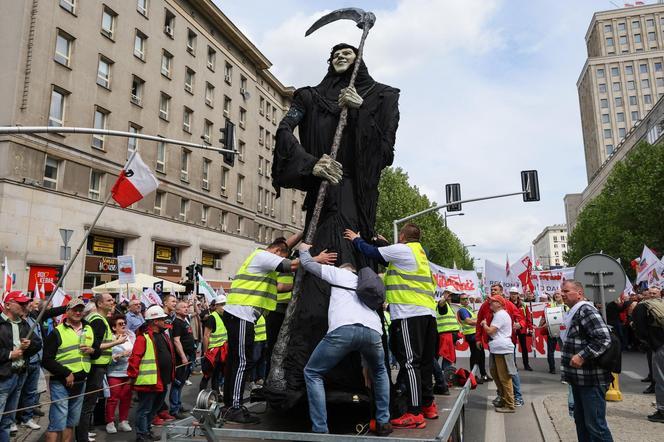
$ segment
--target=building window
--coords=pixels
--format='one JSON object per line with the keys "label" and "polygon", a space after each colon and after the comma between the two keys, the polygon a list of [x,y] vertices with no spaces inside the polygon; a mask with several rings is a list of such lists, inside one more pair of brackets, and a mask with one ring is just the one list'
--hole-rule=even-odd
{"label": "building window", "polygon": [[142,105],[143,90],[145,82],[140,78],[136,76],[133,76],[132,81],[130,100],[133,104],[140,106]]}
{"label": "building window", "polygon": [[640,29],[640,21],[638,20],[633,20],[631,24],[631,28],[632,30],[636,30]]}
{"label": "building window", "polygon": [[170,79],[171,78],[171,74],[173,55],[168,52],[164,50],[163,50],[162,54],[161,67],[161,74],[166,77]]}
{"label": "building window", "polygon": [[89,191],[89,198],[95,200],[100,200],[101,194],[101,190],[103,174],[102,172],[91,170],[90,176]]}
{"label": "building window", "polygon": [[605,140],[606,139],[608,139],[612,138],[612,133],[611,129],[604,129],[603,131]]}
{"label": "building window", "polygon": [[260,145],[262,145],[264,144],[265,130],[263,126],[259,126],[259,137],[258,141]]}
{"label": "building window", "polygon": [[189,181],[188,172],[189,165],[190,153],[188,150],[182,149],[181,154],[181,173],[180,180],[184,182],[188,182]]}
{"label": "building window", "polygon": [[615,93],[616,92],[621,90],[621,86],[619,82],[616,82],[612,83],[612,89]]}
{"label": "building window", "polygon": [[159,262],[175,264],[179,263],[178,262],[179,254],[179,248],[160,244],[155,244],[154,262]]}
{"label": "building window", "polygon": [[[601,99],[600,102],[600,107],[603,108],[608,108],[608,99]],[[259,142],[260,144],[261,140],[259,137]]]}
{"label": "building window", "polygon": [[165,10],[164,29],[164,33],[173,39],[174,35],[175,15],[170,11],[166,8]]}
{"label": "building window", "polygon": [[605,24],[604,27],[604,32],[607,33],[612,33],[613,29],[611,24]]}
{"label": "building window", "polygon": [[602,123],[610,123],[610,119],[609,114],[602,114],[601,119]]}
{"label": "building window", "polygon": [[631,114],[631,118],[632,122],[635,122],[639,120],[639,115],[638,111],[632,111]]}
{"label": "building window", "polygon": [[214,72],[215,71],[216,61],[216,51],[209,46],[208,45],[207,56],[207,68]]}
{"label": "building window", "polygon": [[618,129],[619,133],[619,137],[621,138],[624,138],[626,134],[626,129],[624,128],[620,128]]}
{"label": "building window", "polygon": [[117,15],[116,13],[106,6],[105,5],[102,12],[101,33],[112,40],[114,33]]}
{"label": "building window", "polygon": [[598,89],[600,93],[606,93],[607,91],[606,85],[605,83],[602,83],[598,84]]}
{"label": "building window", "polygon": [[259,214],[262,210],[262,198],[263,190],[261,186],[258,186],[257,199],[257,212],[259,212]]}
{"label": "building window", "polygon": [[205,190],[209,190],[209,169],[211,161],[207,159],[204,159],[203,163],[202,180],[202,188]]}
{"label": "building window", "polygon": [[619,37],[619,42],[622,46],[623,45],[627,44],[627,36],[623,35]]}
{"label": "building window", "polygon": [[626,75],[633,75],[633,66],[631,65],[626,65],[625,67],[625,71]]}
{"label": "building window", "polygon": [[598,68],[596,72],[597,72],[597,77],[600,78],[604,78],[605,76],[605,70],[602,68]]}
{"label": "building window", "polygon": [[224,97],[224,101],[223,110],[224,116],[228,118],[230,117],[231,109],[231,100],[229,97],[225,96]]}
{"label": "building window", "polygon": [[648,79],[642,79],[641,82],[641,88],[644,89],[648,89],[650,88],[650,84]]}
{"label": "building window", "polygon": [[645,96],[644,94],[644,103],[647,104],[652,104],[652,96],[650,94],[646,94]]}
{"label": "building window", "polygon": [[623,112],[620,112],[616,114],[616,121],[619,122],[623,122],[625,121],[624,114]]}
{"label": "building window", "polygon": [[271,110],[271,106],[269,102],[266,102],[266,106],[265,113],[266,118],[269,122],[270,118]]}
{"label": "building window", "polygon": [[187,220],[187,215],[189,207],[189,200],[185,199],[186,198],[181,198],[180,205],[180,209],[179,218],[182,222]]}
{"label": "building window", "polygon": [[624,22],[619,22],[618,25],[618,31],[626,31],[626,23]]}
{"label": "building window", "polygon": [[243,140],[238,140],[238,152],[237,156],[239,161],[244,162],[245,156],[246,144]]}
{"label": "building window", "polygon": [[237,182],[237,202],[242,203],[243,201],[243,194],[244,178],[242,175],[238,175]]}
{"label": "building window", "polygon": [[[132,137],[128,138],[128,158],[138,147],[138,139],[136,138]],[[129,132],[131,133],[140,134],[141,132],[141,127],[133,123],[129,123]]]}
{"label": "building window", "polygon": [[247,112],[245,109],[241,108],[239,110],[239,124],[240,128],[245,129],[246,125],[246,116]]}
{"label": "building window", "polygon": [[166,94],[162,92],[160,95],[159,112],[159,117],[164,120],[168,121],[169,119],[169,113],[170,103],[171,97]]}
{"label": "building window", "polygon": [[296,201],[292,201],[291,206],[291,223],[295,224],[296,222],[297,203]]}
{"label": "building window", "polygon": [[606,153],[607,155],[611,155],[614,151],[614,147],[613,144],[608,144],[604,147],[606,148]]}
{"label": "building window", "polygon": [[[108,112],[100,108],[96,108],[94,114],[94,129],[106,129],[107,120]],[[105,135],[94,134],[92,137],[92,147],[97,149],[104,150]]]}
{"label": "building window", "polygon": [[164,192],[158,191],[155,194],[154,213],[158,215],[162,215],[162,207],[164,196]]}
{"label": "building window", "polygon": [[221,185],[221,194],[222,196],[226,196],[227,186],[228,183],[229,169],[226,168],[222,166],[221,171],[221,175],[220,179]]}
{"label": "building window", "polygon": [[635,90],[635,82],[632,80],[628,81],[627,82],[627,89],[630,90]]}
{"label": "building window", "polygon": [[243,228],[244,222],[244,217],[240,216],[238,216],[238,223],[237,230],[237,234],[241,235],[244,234],[244,226]]}
{"label": "building window", "polygon": [[629,104],[632,105],[637,105],[637,97],[635,96],[629,96]]}
{"label": "building window", "polygon": [[272,111],[272,122],[275,126],[276,124],[276,112],[277,110],[275,106],[273,106]]}
{"label": "building window", "polygon": [[656,87],[664,87],[664,78],[660,77],[657,77],[656,80]]}
{"label": "building window", "polygon": [[148,0],[137,0],[137,11],[142,15],[146,17],[148,16]]}
{"label": "building window", "polygon": [[208,82],[206,82],[205,95],[205,104],[213,108],[214,106],[214,91],[215,87],[211,84]]}
{"label": "building window", "polygon": [[264,227],[261,225],[260,224],[258,230],[258,234],[257,241],[259,242],[263,242],[263,235]]}
{"label": "building window", "polygon": [[265,165],[265,176],[268,178],[270,178],[271,167],[271,163],[266,158]]}
{"label": "building window", "polygon": [[226,62],[224,68],[224,79],[227,84],[231,85],[232,83],[232,79],[233,67],[230,63]]}
{"label": "building window", "polygon": [[190,54],[195,56],[196,43],[197,39],[197,34],[195,33],[190,29],[188,29],[187,38],[187,45],[186,49]]}
{"label": "building window", "polygon": [[73,14],[75,14],[75,12],[76,0],[60,0],[59,3],[60,7]]}
{"label": "building window", "polygon": [[637,43],[642,43],[642,39],[641,34],[634,34],[634,42]]}
{"label": "building window", "polygon": [[265,135],[265,147],[268,149],[270,149],[271,135],[270,131],[266,130]]}
{"label": "building window", "polygon": [[263,175],[264,159],[262,156],[259,156],[258,167],[258,173],[261,177]]}
{"label": "building window", "polygon": [[614,77],[618,77],[619,75],[619,68],[617,67],[612,67],[611,70],[611,76]]}
{"label": "building window", "polygon": [[166,165],[166,147],[164,142],[159,142],[157,145],[157,152],[156,171],[158,172],[165,173]]}
{"label": "building window", "polygon": [[202,206],[201,219],[201,223],[204,225],[208,224],[207,223],[209,210],[209,206],[204,205]]}
{"label": "building window", "polygon": [[56,42],[54,58],[55,61],[65,66],[70,66],[71,49],[74,38],[68,34],[61,30],[58,30],[56,38]]}
{"label": "building window", "polygon": [[656,40],[656,33],[654,32],[649,32],[648,35],[648,41],[651,42],[655,42]]}
{"label": "building window", "polygon": [[57,186],[59,165],[61,163],[53,157],[46,156],[45,166],[44,168],[43,187],[51,189],[56,190]]}
{"label": "building window", "polygon": [[655,72],[661,72],[662,70],[662,63],[660,62],[655,62],[654,64]]}
{"label": "building window", "polygon": [[145,61],[145,47],[147,36],[140,31],[136,29],[134,44],[134,56],[138,58],[143,61]]}
{"label": "building window", "polygon": [[211,144],[211,139],[213,128],[213,123],[210,121],[206,119],[205,121],[204,119],[204,128],[203,139],[205,143],[210,144]]}
{"label": "building window", "polygon": [[222,232],[226,232],[227,231],[228,221],[228,213],[221,210],[220,215],[220,220],[219,218],[220,223],[220,227]]}
{"label": "building window", "polygon": [[113,62],[106,58],[101,55],[98,62],[98,67],[97,78],[96,83],[101,86],[107,89],[110,89],[111,70],[111,66]]}
{"label": "building window", "polygon": [[263,97],[259,97],[259,113],[260,115],[264,115],[265,100]]}
{"label": "building window", "polygon": [[640,73],[648,73],[648,65],[646,64],[640,64],[639,69]]}
{"label": "building window", "polygon": [[184,89],[191,94],[193,94],[193,88],[195,76],[195,71],[188,67],[186,67],[185,72]]}
{"label": "building window", "polygon": [[67,93],[63,91],[53,88],[51,98],[50,108],[49,112],[48,125],[52,127],[61,127],[64,125],[65,111]]}
{"label": "building window", "polygon": [[624,106],[623,105],[623,102],[622,97],[615,97],[614,102],[615,100],[615,106],[620,107]]}
{"label": "building window", "polygon": [[240,93],[244,96],[247,92],[247,78],[243,76],[241,76],[240,79]]}
{"label": "building window", "polygon": [[606,45],[609,47],[613,47],[614,45],[614,39],[612,37],[608,37],[607,39],[606,37]]}
{"label": "building window", "polygon": [[269,213],[269,200],[270,196],[269,195],[270,193],[268,189],[265,189],[264,192],[264,213],[267,214]]}
{"label": "building window", "polygon": [[193,117],[193,112],[190,108],[184,107],[183,114],[183,130],[188,133],[192,133],[191,124]]}
{"label": "building window", "polygon": [[653,28],[655,26],[654,19],[647,19],[646,22],[647,27],[649,28]]}

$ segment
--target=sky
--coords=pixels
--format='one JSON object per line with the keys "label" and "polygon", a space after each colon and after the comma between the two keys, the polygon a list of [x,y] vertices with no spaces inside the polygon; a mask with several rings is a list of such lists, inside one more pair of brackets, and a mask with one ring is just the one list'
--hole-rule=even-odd
{"label": "sky", "polygon": [[444,186],[448,183],[461,183],[462,199],[482,197],[520,191],[520,170],[538,169],[542,201],[526,203],[518,196],[464,204],[463,215],[447,219],[449,226],[469,248],[477,267],[483,267],[485,258],[504,264],[506,255],[512,263],[528,251],[535,237],[548,225],[565,223],[563,195],[582,191],[587,185],[576,83],[586,58],[585,35],[594,12],[616,8],[612,2],[593,0],[455,0],[388,0],[384,1],[298,0],[261,1],[233,0],[213,0],[273,63],[271,70],[284,85],[299,87],[317,84],[324,76],[329,49],[338,42],[358,43],[362,32],[349,21],[334,22],[305,38],[304,31],[323,14],[342,7],[358,7],[375,13],[377,20],[366,42],[364,59],[374,80],[400,88],[400,121],[395,148],[395,165],[408,173],[410,181],[434,201],[445,202]]}

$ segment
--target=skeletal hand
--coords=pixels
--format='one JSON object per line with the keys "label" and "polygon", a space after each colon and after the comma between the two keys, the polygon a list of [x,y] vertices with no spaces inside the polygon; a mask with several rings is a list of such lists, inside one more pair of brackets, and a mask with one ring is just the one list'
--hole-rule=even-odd
{"label": "skeletal hand", "polygon": [[359,95],[354,87],[342,88],[338,99],[338,103],[341,107],[345,106],[351,108],[356,109],[360,108],[363,103],[363,98]]}
{"label": "skeletal hand", "polygon": [[325,179],[331,183],[329,184],[336,185],[341,181],[342,175],[342,165],[338,162],[334,160],[328,155],[324,154],[313,167],[312,175]]}

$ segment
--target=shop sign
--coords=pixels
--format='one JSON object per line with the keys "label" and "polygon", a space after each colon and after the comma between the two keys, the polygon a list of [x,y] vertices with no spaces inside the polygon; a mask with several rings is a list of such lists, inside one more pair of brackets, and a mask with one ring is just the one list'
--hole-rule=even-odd
{"label": "shop sign", "polygon": [[172,259],[173,251],[172,247],[157,245],[156,246],[156,260],[163,261],[171,261]]}
{"label": "shop sign", "polygon": [[100,253],[108,253],[112,254],[115,253],[115,240],[114,238],[95,235],[93,238],[93,242],[92,249],[93,253],[97,252]]}
{"label": "shop sign", "polygon": [[202,255],[202,265],[208,267],[212,267],[214,266],[215,254],[207,252],[203,252]]}
{"label": "shop sign", "polygon": [[57,283],[60,274],[61,268],[60,266],[30,266],[28,285],[28,291],[35,291],[35,284],[39,284],[41,286],[43,284],[46,292],[51,292]]}
{"label": "shop sign", "polygon": [[178,277],[178,278],[182,276],[182,268],[180,265],[164,264],[156,264],[156,262],[153,266],[153,276],[158,277],[162,277],[166,276],[171,277]]}
{"label": "shop sign", "polygon": [[118,262],[116,258],[106,257],[86,256],[85,267],[86,272],[97,273],[118,273]]}

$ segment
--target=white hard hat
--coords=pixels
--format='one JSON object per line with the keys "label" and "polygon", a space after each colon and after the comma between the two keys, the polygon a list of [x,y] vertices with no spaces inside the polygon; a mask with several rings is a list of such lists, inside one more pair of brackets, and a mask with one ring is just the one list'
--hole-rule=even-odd
{"label": "white hard hat", "polygon": [[151,320],[163,318],[166,318],[167,316],[164,311],[162,307],[158,305],[153,305],[148,308],[145,313],[145,319],[147,320]]}
{"label": "white hard hat", "polygon": [[226,295],[222,294],[219,294],[214,300],[213,298],[212,304],[225,304],[227,300],[227,299]]}
{"label": "white hard hat", "polygon": [[457,294],[457,292],[453,285],[447,285],[444,290],[445,292],[449,292],[453,294]]}
{"label": "white hard hat", "polygon": [[518,293],[516,294],[520,293],[519,290],[516,286],[512,286],[511,288],[510,286],[509,293]]}

